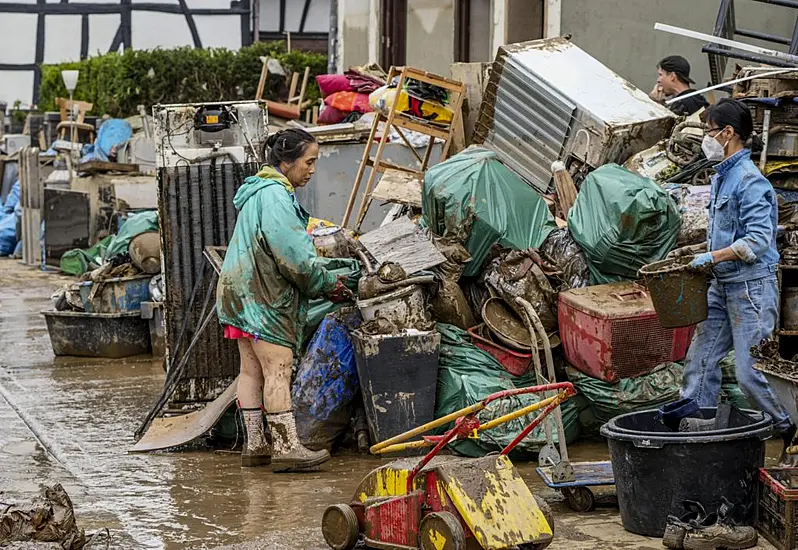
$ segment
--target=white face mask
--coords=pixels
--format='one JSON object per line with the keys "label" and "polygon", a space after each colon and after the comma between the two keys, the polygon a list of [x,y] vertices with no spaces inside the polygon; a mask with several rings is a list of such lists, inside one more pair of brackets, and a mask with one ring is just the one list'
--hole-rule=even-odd
{"label": "white face mask", "polygon": [[725,145],[721,145],[715,138],[707,134],[703,138],[701,147],[704,154],[708,160],[715,162],[722,161],[725,157]]}

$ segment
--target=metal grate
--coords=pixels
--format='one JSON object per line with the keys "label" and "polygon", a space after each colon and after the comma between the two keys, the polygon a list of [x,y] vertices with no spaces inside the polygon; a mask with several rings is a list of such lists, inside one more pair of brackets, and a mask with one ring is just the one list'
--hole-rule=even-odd
{"label": "metal grate", "polygon": [[650,372],[655,366],[671,360],[674,341],[674,330],[661,327],[658,317],[654,316],[646,319],[616,320],[612,322],[611,333],[612,369],[621,378],[629,378],[639,376]]}
{"label": "metal grate", "polygon": [[[165,301],[165,316],[167,364],[172,366],[178,363],[199,325],[206,296],[210,295],[209,307],[215,307],[215,289],[211,285],[211,271],[203,255],[204,246],[225,246],[232,236],[236,218],[233,197],[245,178],[256,173],[259,167],[256,163],[236,164],[227,161],[158,169],[159,208],[166,292]],[[211,322],[192,351],[188,363],[184,381],[175,393],[174,401],[201,401],[215,398],[223,383],[238,374],[239,362],[237,348],[233,342],[224,339],[222,330],[218,322]]]}

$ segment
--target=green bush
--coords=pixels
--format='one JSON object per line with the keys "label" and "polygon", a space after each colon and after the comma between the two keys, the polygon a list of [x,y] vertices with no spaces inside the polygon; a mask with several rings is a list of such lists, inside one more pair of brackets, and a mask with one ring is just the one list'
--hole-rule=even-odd
{"label": "green bush", "polygon": [[[49,111],[56,111],[55,98],[69,96],[60,74],[63,69],[77,69],[81,71],[74,97],[94,104],[91,113],[95,115],[109,114],[114,117],[125,117],[137,114],[137,105],[144,105],[147,109],[156,104],[251,100],[255,98],[262,65],[259,58],[264,55],[276,58],[288,72],[300,70],[300,85],[302,71],[309,65],[311,76],[305,98],[317,101],[321,95],[314,77],[327,71],[327,57],[321,54],[301,51],[286,52],[284,42],[255,43],[236,52],[222,48],[198,49],[187,47],[168,50],[128,50],[121,54],[113,53],[92,57],[83,61],[43,66],[38,108]],[[286,99],[286,82],[283,76],[269,74],[263,99]]]}

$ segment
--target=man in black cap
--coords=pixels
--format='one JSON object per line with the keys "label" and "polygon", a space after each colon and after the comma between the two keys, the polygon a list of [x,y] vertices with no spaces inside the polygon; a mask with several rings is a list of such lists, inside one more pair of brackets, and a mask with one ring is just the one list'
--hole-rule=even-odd
{"label": "man in black cap", "polygon": [[[658,63],[658,75],[655,87],[649,95],[655,101],[662,103],[667,99],[673,99],[693,92],[689,85],[695,83],[690,78],[690,64],[684,57],[674,55],[666,57]],[[710,105],[702,95],[698,94],[685,99],[676,101],[666,106],[677,115],[688,116]]]}

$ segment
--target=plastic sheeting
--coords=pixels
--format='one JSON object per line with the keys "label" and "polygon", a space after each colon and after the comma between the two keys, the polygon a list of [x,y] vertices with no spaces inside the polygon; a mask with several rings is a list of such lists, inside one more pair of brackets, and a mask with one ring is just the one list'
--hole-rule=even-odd
{"label": "plastic sheeting", "polygon": [[655,409],[665,404],[678,400],[684,367],[677,363],[664,363],[648,374],[640,377],[622,379],[615,383],[609,383],[593,378],[570,366],[566,366],[567,377],[575,386],[579,395],[583,396],[590,404],[597,421],[604,423],[618,415],[642,410]]}
{"label": "plastic sheeting", "polygon": [[551,231],[557,228],[554,220],[542,198],[528,185],[499,161],[496,153],[484,148],[472,146],[444,162],[429,169],[425,174],[422,191],[422,212],[426,225],[437,235],[451,238],[464,244],[473,259],[465,268],[464,276],[473,276],[480,273],[484,261],[494,244],[516,249],[538,248]]}
{"label": "plastic sheeting", "polygon": [[539,249],[545,257],[555,263],[563,273],[562,278],[569,289],[587,287],[590,281],[590,273],[586,258],[583,252],[566,228],[558,228],[549,233]]}
{"label": "plastic sheeting", "polygon": [[660,260],[674,247],[682,224],[681,217],[674,202],[666,191],[649,179],[638,176],[616,164],[607,164],[590,173],[583,182],[575,203],[568,216],[568,229],[585,254],[590,270],[591,284],[602,284],[636,278],[638,269],[644,265]]}
{"label": "plastic sheeting", "polygon": [[315,333],[298,367],[292,389],[292,398],[299,437],[303,444],[314,450],[323,449],[331,450],[336,440],[344,434],[349,426],[359,388],[359,382],[355,360],[354,349],[349,333],[359,325],[358,314],[352,311],[346,314],[342,312],[327,315]]}
{"label": "plastic sheeting", "polygon": [[130,216],[119,231],[112,241],[108,245],[103,260],[111,260],[117,257],[128,253],[129,246],[132,239],[142,233],[159,230],[158,215],[156,211],[145,211]]}
{"label": "plastic sheeting", "polygon": [[93,147],[89,147],[81,160],[83,162],[90,160],[108,161],[115,148],[129,141],[133,136],[132,128],[127,121],[120,119],[108,119],[100,126]]}
{"label": "plastic sheeting", "polygon": [[[460,409],[476,403],[490,394],[503,390],[533,386],[536,382],[534,374],[517,377],[511,375],[489,354],[473,345],[467,333],[451,325],[438,324],[437,329],[441,336],[438,382],[435,417],[439,418]],[[509,443],[534,419],[535,415],[527,415],[490,430],[476,439],[455,440],[449,447],[466,456],[477,457],[500,450]],[[478,414],[482,423],[532,404],[540,400],[540,394],[528,394],[500,400]],[[545,429],[541,424],[513,450],[511,457],[522,459],[534,459],[537,452],[545,443]],[[570,443],[579,437],[578,411],[575,403],[570,399],[561,405],[566,441]],[[554,437],[556,442],[558,435],[554,426]]]}
{"label": "plastic sheeting", "polygon": [[17,227],[19,219],[21,219],[21,206],[19,209],[20,187],[19,179],[13,185],[4,202],[2,208],[2,215],[0,215],[0,256],[9,256],[14,253],[18,243]]}

